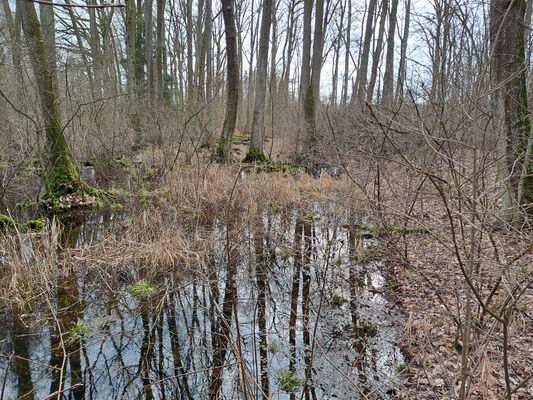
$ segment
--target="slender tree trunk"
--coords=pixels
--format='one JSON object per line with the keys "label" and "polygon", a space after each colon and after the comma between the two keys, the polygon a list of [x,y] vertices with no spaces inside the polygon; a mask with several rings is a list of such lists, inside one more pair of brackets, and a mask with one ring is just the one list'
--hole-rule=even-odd
{"label": "slender tree trunk", "polygon": [[142,4],[142,0],[137,0],[135,19],[136,28],[135,31],[135,48],[136,46],[135,54],[134,65],[137,94],[139,97],[144,94],[145,86],[144,65],[145,67],[145,45],[144,41],[145,27],[143,15],[144,13],[144,8]]}
{"label": "slender tree trunk", "polygon": [[[253,64],[256,34],[256,28],[254,28],[254,18],[253,15],[250,19],[250,48],[249,69],[248,73],[247,98],[246,121],[246,125],[249,126],[250,112],[251,109],[253,96],[252,95],[252,86],[254,66]],[[251,7],[252,13],[255,13],[255,9],[254,0],[251,0]],[[256,19],[259,21],[259,12]]]}
{"label": "slender tree trunk", "polygon": [[306,101],[310,80],[311,43],[311,22],[314,0],[304,0],[303,25],[303,37],[302,62],[300,80],[300,89],[299,98],[302,104]]}
{"label": "slender tree trunk", "polygon": [[164,62],[163,57],[164,59],[165,31],[164,20],[165,0],[157,0],[157,26],[156,57],[156,80],[157,100],[159,104],[162,104],[164,100]]}
{"label": "slender tree trunk", "polygon": [[345,51],[344,79],[343,88],[342,105],[346,106],[348,97],[349,73],[350,56],[351,48],[350,50],[351,40],[351,34],[352,12],[352,0],[347,0],[348,13],[347,20],[346,43]]}
{"label": "slender tree trunk", "polygon": [[18,80],[17,91],[17,102],[22,103],[24,96],[24,82],[21,61],[21,54],[22,54],[20,41],[21,21],[21,8],[17,7],[15,14],[15,20],[13,20],[9,3],[9,0],[2,0],[6,20],[10,36],[10,45],[13,67]]}
{"label": "slender tree trunk", "polygon": [[192,0],[187,0],[186,7],[186,25],[187,47],[187,103],[189,113],[192,109],[193,95],[193,80],[194,76],[193,71],[193,27],[192,4]]}
{"label": "slender tree trunk", "polygon": [[526,8],[526,0],[492,0],[490,10],[490,39],[492,51],[491,64],[491,70],[493,125],[495,133],[498,139],[498,175],[501,187],[503,215],[510,222],[516,222],[518,207],[522,205],[530,207],[533,197],[533,169],[530,161],[532,144],[531,135],[531,128],[526,87],[526,69],[524,43],[524,20]]}
{"label": "slender tree trunk", "polygon": [[235,22],[234,0],[222,0],[222,12],[224,21],[226,41],[227,86],[227,93],[225,118],[221,135],[217,149],[217,156],[223,162],[229,162],[231,159],[231,150],[237,115],[239,78],[239,68],[237,60],[237,36]]}
{"label": "slender tree trunk", "polygon": [[263,0],[263,7],[260,36],[257,72],[255,101],[252,134],[249,151],[245,159],[246,162],[257,161],[263,161],[266,159],[263,153],[263,126],[265,107],[268,59],[270,30],[272,18],[273,0]]}
{"label": "slender tree trunk", "polygon": [[22,7],[22,24],[32,67],[35,77],[37,89],[41,104],[42,116],[45,126],[47,149],[47,164],[43,175],[47,192],[44,197],[51,199],[55,210],[59,210],[61,206],[59,196],[69,193],[76,192],[82,189],[77,171],[74,164],[64,136],[57,87],[53,83],[53,76],[50,68],[51,64],[47,57],[40,25],[33,2],[22,0],[18,0],[17,7]]}
{"label": "slender tree trunk", "polygon": [[271,41],[272,43],[271,50],[270,85],[269,84],[270,92],[270,97],[272,103],[277,96],[277,82],[278,80],[276,68],[276,64],[278,45],[278,37],[277,21],[276,12],[277,8],[276,1],[274,0],[272,4],[273,9],[271,21],[272,29]]}
{"label": "slender tree trunk", "polygon": [[[287,47],[286,53],[286,57],[284,54],[284,64],[282,76],[280,84],[280,91],[284,97],[285,102],[288,102],[289,98],[289,85],[291,70],[292,61],[294,50],[296,15],[295,17],[296,0],[291,0],[288,11],[287,33],[284,48]],[[285,49],[284,52],[285,55]]]}
{"label": "slender tree trunk", "polygon": [[395,37],[396,23],[398,4],[398,0],[392,0],[389,21],[387,44],[387,49],[385,69],[383,80],[383,94],[382,98],[385,105],[391,105],[393,98],[393,82],[394,60],[394,41]]}
{"label": "slender tree trunk", "polygon": [[[212,36],[212,0],[206,0],[206,48],[206,104],[210,105],[213,97],[212,90],[213,73],[212,69],[213,65]],[[211,149],[212,145],[212,136],[213,138],[211,112],[208,112],[207,117],[208,118],[207,122],[206,143]]]}
{"label": "slender tree trunk", "polygon": [[363,47],[363,50],[361,54],[360,65],[357,72],[355,88],[356,92],[352,94],[351,102],[354,103],[357,99],[361,102],[365,101],[367,90],[367,79],[370,48],[373,32],[373,25],[377,0],[370,0],[367,15]]}
{"label": "slender tree trunk", "polygon": [[[103,77],[103,65],[101,57],[100,45],[97,21],[96,20],[96,12],[95,8],[89,8],[87,9],[89,16],[89,29],[90,33],[89,38],[89,43],[91,51],[93,70],[93,77],[94,75],[93,85],[96,85],[95,90],[93,90],[98,98],[102,97]],[[96,5],[96,0],[87,0],[87,5]]]}
{"label": "slender tree trunk", "polygon": [[381,53],[383,46],[383,39],[385,27],[386,18],[388,6],[388,0],[382,0],[382,7],[379,27],[378,36],[375,49],[373,55],[373,59],[371,72],[371,76],[368,87],[366,100],[368,103],[372,103],[375,86],[377,80],[379,65],[381,57]]}
{"label": "slender tree trunk", "polygon": [[410,10],[411,0],[407,0],[406,4],[403,35],[401,39],[401,47],[399,64],[398,71],[398,75],[396,93],[396,103],[403,97],[404,89],[404,85],[406,78],[406,69],[407,47],[409,33],[410,15]]}
{"label": "slender tree trunk", "polygon": [[136,30],[136,9],[134,1],[128,0],[126,3],[125,19],[126,33],[126,45],[127,81],[128,91],[132,94],[136,92],[135,77],[135,56],[136,50],[135,46]]}
{"label": "slender tree trunk", "polygon": [[146,52],[145,56],[146,60],[146,65],[147,87],[149,103],[152,108],[154,104],[155,93],[154,82],[154,74],[153,51],[153,0],[145,0],[145,23],[146,31],[145,35],[146,41]]}
{"label": "slender tree trunk", "polygon": [[312,65],[312,73],[310,85],[308,87],[305,100],[304,109],[304,113],[307,125],[306,139],[305,144],[305,155],[308,162],[315,159],[318,143],[318,138],[316,134],[316,107],[320,100],[320,78],[322,63],[323,39],[323,28],[324,0],[316,0],[315,26],[314,35]]}

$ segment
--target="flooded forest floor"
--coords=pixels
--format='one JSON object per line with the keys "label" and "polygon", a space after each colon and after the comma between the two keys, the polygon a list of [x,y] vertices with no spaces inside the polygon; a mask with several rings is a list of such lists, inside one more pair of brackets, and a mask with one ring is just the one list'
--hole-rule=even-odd
{"label": "flooded forest floor", "polygon": [[[102,184],[102,176],[114,196],[98,209],[79,211],[53,218],[44,216],[44,230],[38,232],[6,231],[0,239],[0,399],[117,399],[430,399],[455,398],[460,382],[462,304],[465,294],[464,283],[453,254],[446,224],[447,212],[430,189],[422,196],[397,195],[407,188],[380,183],[379,191],[359,187],[351,175],[322,173],[314,178],[291,165],[268,173],[247,166],[202,164],[178,167],[169,172],[147,163],[135,170],[135,161],[117,160],[113,166],[85,168],[86,180]],[[476,309],[469,388],[474,399],[497,399],[505,392],[500,346],[487,338],[501,335],[499,328],[483,314],[483,309]],[[509,331],[509,359],[516,398],[530,398],[533,383],[527,378],[533,363],[533,296],[529,284],[521,294]],[[503,296],[511,269],[531,278],[529,242],[507,242],[503,234],[495,233],[486,241],[499,249],[501,260],[510,260],[502,291],[494,288],[493,303]],[[481,293],[493,290],[496,276],[489,262],[478,285]],[[384,180],[416,185],[406,173],[391,167]],[[18,207],[16,219],[35,218],[35,211]]]}

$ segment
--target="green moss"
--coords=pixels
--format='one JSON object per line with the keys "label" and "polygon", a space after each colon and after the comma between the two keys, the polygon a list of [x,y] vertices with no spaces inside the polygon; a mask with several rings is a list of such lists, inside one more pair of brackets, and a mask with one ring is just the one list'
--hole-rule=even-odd
{"label": "green moss", "polygon": [[0,228],[14,228],[19,225],[18,224],[18,223],[8,216],[0,213]]}
{"label": "green moss", "polygon": [[269,162],[268,158],[261,152],[250,150],[242,161],[244,163],[254,163],[256,162],[266,164]]}
{"label": "green moss", "polygon": [[43,220],[42,219],[39,219],[35,220],[29,220],[27,223],[23,224],[23,227],[29,230],[34,231],[40,232],[44,230],[45,224]]}

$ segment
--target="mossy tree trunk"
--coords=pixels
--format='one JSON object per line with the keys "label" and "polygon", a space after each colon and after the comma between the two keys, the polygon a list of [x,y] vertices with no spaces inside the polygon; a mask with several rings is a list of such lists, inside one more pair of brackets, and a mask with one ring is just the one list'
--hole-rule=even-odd
{"label": "mossy tree trunk", "polygon": [[222,162],[226,162],[230,161],[233,136],[237,116],[239,71],[237,59],[237,41],[235,21],[234,0],[222,0],[222,10],[225,28],[227,68],[227,94],[225,118],[221,135],[216,151],[218,159]]}
{"label": "mossy tree trunk", "polygon": [[501,186],[503,213],[508,222],[516,222],[520,207],[529,208],[533,200],[533,169],[531,161],[532,140],[530,118],[526,86],[526,68],[524,34],[526,6],[526,0],[492,0],[490,10],[490,37],[492,50],[491,65],[491,70],[493,125],[498,142],[498,177]]}
{"label": "mossy tree trunk", "polygon": [[305,146],[304,150],[306,161],[311,164],[315,162],[318,145],[318,140],[316,126],[316,107],[320,100],[320,85],[321,71],[323,60],[323,43],[324,39],[323,28],[324,6],[324,0],[316,0],[315,15],[315,24],[313,40],[312,70],[310,83],[306,92],[304,104],[304,115],[307,127],[306,134]]}
{"label": "mossy tree trunk", "polygon": [[18,0],[17,7],[22,7],[22,25],[28,48],[42,110],[42,116],[45,126],[47,150],[47,163],[44,174],[46,189],[46,196],[54,198],[66,193],[75,192],[81,188],[78,173],[75,167],[63,133],[59,100],[57,89],[53,84],[52,73],[50,69],[50,63],[47,58],[40,25],[33,2],[22,0]]}
{"label": "mossy tree trunk", "polygon": [[272,18],[272,0],[263,0],[263,10],[260,36],[256,85],[256,91],[252,132],[252,136],[249,151],[244,161],[266,161],[263,151],[263,128],[265,105],[267,76],[268,58],[270,29]]}

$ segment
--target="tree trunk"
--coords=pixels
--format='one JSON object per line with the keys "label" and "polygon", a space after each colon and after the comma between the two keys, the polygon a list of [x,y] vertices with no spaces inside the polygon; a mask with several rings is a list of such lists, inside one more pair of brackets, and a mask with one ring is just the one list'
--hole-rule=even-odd
{"label": "tree trunk", "polygon": [[[254,28],[254,19],[253,15],[250,19],[250,45],[249,52],[250,50],[249,67],[248,75],[247,94],[246,121],[246,125],[249,125],[250,116],[253,96],[252,95],[252,86],[254,66],[253,64],[256,34],[256,30],[257,24]],[[256,13],[255,12],[254,0],[251,0],[251,7],[252,13]],[[259,12],[257,16],[259,22]]]}
{"label": "tree trunk", "polygon": [[373,34],[373,24],[375,11],[377,3],[377,0],[370,0],[367,15],[363,47],[363,50],[361,56],[360,65],[356,76],[355,91],[352,95],[351,102],[353,103],[357,100],[363,102],[366,97],[368,65],[369,59],[371,41]]}
{"label": "tree trunk", "polygon": [[[212,38],[212,0],[206,0],[206,62],[206,104],[210,105],[212,98],[212,91],[213,73],[212,69],[213,63]],[[207,119],[207,126],[206,139],[205,143],[211,147],[212,137],[213,137],[211,112],[208,112]]]}
{"label": "tree trunk", "polygon": [[277,19],[276,14],[277,8],[276,1],[272,2],[273,11],[271,16],[272,34],[271,39],[272,43],[271,50],[270,85],[269,84],[270,98],[272,104],[277,95],[277,82],[278,80],[276,68],[276,64],[278,45],[278,38]]}
{"label": "tree trunk", "polygon": [[154,74],[153,51],[153,0],[145,0],[145,25],[146,31],[145,35],[146,43],[146,55],[145,53],[146,63],[147,87],[149,103],[152,108],[154,104],[155,93],[154,86]]}
{"label": "tree trunk", "polygon": [[347,0],[348,12],[347,20],[346,43],[345,52],[344,81],[343,86],[342,105],[346,106],[348,97],[349,72],[350,51],[351,37],[352,8],[351,0]]}
{"label": "tree trunk", "polygon": [[221,135],[216,153],[220,161],[228,163],[231,159],[231,152],[233,135],[235,128],[237,113],[238,101],[239,69],[237,59],[237,36],[235,23],[234,0],[222,0],[222,12],[224,21],[226,42],[227,85],[227,94],[225,118]]}
{"label": "tree trunk", "polygon": [[20,31],[21,15],[20,8],[17,7],[14,22],[13,20],[9,3],[9,0],[3,0],[3,4],[6,21],[9,29],[12,61],[14,70],[18,80],[18,97],[17,102],[22,102],[23,98],[23,91],[24,83],[22,71],[21,60]]}
{"label": "tree trunk", "polygon": [[156,80],[157,100],[159,104],[162,104],[164,100],[164,69],[163,54],[165,42],[164,15],[165,4],[165,0],[157,0],[157,24],[156,59]]}
{"label": "tree trunk", "polygon": [[128,91],[132,94],[136,92],[135,77],[135,55],[136,21],[136,10],[134,1],[130,0],[126,2],[125,18],[126,38],[126,46],[127,80]]}
{"label": "tree trunk", "polygon": [[192,4],[192,0],[187,0],[186,7],[186,25],[187,47],[187,90],[186,94],[187,100],[187,108],[189,112],[192,110],[193,101],[194,97],[193,92],[193,80],[194,76],[193,71],[193,27]]}
{"label": "tree trunk", "polygon": [[304,0],[303,25],[303,37],[302,60],[300,83],[300,89],[299,98],[302,104],[306,102],[308,89],[309,89],[310,75],[311,46],[311,25],[312,11],[314,0]]}
{"label": "tree trunk", "polygon": [[144,94],[145,86],[144,78],[145,55],[145,46],[144,39],[145,27],[143,15],[144,11],[142,4],[142,0],[137,0],[136,12],[135,17],[136,30],[135,39],[135,66],[134,66],[137,91],[138,96]]}
{"label": "tree trunk", "polygon": [[318,143],[318,139],[316,133],[316,106],[320,99],[320,78],[322,63],[323,37],[323,30],[324,0],[316,0],[316,6],[315,23],[312,64],[312,71],[311,82],[307,90],[304,107],[304,113],[307,125],[305,147],[304,151],[307,161],[314,161],[316,154]]}
{"label": "tree trunk", "polygon": [[383,38],[387,12],[388,6],[388,0],[382,0],[382,7],[379,27],[378,36],[375,49],[373,55],[373,59],[371,72],[371,76],[367,91],[367,95],[366,100],[368,103],[372,103],[374,90],[377,79],[378,71],[382,48],[383,48]]}
{"label": "tree trunk", "polygon": [[[289,84],[291,71],[291,67],[294,50],[295,33],[296,17],[295,11],[296,5],[296,0],[291,0],[289,7],[288,13],[287,32],[286,38],[284,46],[284,62],[281,81],[280,82],[280,91],[284,97],[285,102],[288,102],[289,98]],[[285,57],[285,47],[287,48]]]}
{"label": "tree trunk", "polygon": [[389,19],[389,25],[387,43],[387,51],[384,76],[383,79],[383,94],[382,98],[384,104],[389,105],[392,103],[393,95],[393,81],[394,59],[394,41],[395,37],[396,23],[398,4],[398,0],[392,0],[391,9]]}
{"label": "tree trunk", "polygon": [[498,139],[498,175],[501,187],[503,212],[504,218],[510,222],[517,222],[517,212],[519,206],[529,206],[533,200],[533,169],[530,162],[531,154],[531,130],[526,87],[526,70],[524,40],[524,20],[526,8],[526,0],[492,0],[490,10],[490,41],[492,49],[491,68],[493,125],[495,134]]}
{"label": "tree trunk", "polygon": [[74,164],[63,133],[57,88],[53,83],[53,77],[50,67],[52,62],[48,61],[40,25],[33,2],[22,0],[18,0],[17,7],[22,7],[22,24],[24,33],[29,51],[30,60],[35,77],[37,89],[41,104],[42,116],[45,126],[47,150],[47,164],[43,175],[46,188],[45,198],[51,198],[55,210],[61,209],[60,196],[68,193],[77,192],[82,188],[78,174]]}
{"label": "tree trunk", "polygon": [[263,0],[263,9],[261,25],[259,48],[256,85],[256,89],[252,135],[248,154],[244,160],[248,162],[257,161],[265,161],[266,159],[263,153],[263,126],[265,106],[267,75],[270,28],[271,28],[273,0]]}
{"label": "tree trunk", "polygon": [[55,17],[53,7],[49,5],[40,5],[39,9],[41,21],[41,29],[46,59],[48,60],[49,68],[52,78],[52,85],[54,86],[54,90],[58,91],[58,86],[56,49],[55,26]]}
{"label": "tree trunk", "polygon": [[401,39],[401,47],[399,64],[398,71],[398,75],[396,93],[396,103],[403,97],[404,89],[404,84],[406,77],[406,68],[407,46],[408,38],[409,34],[410,14],[410,10],[411,0],[407,0],[406,5],[404,23],[403,37]]}
{"label": "tree trunk", "polygon": [[[101,98],[103,85],[103,64],[101,56],[98,28],[96,18],[96,12],[95,8],[89,8],[87,9],[89,16],[89,32],[90,30],[89,42],[91,50],[93,69],[93,74],[94,78],[93,85],[97,85],[93,90],[97,98]],[[96,5],[96,0],[87,0],[87,5]]]}

